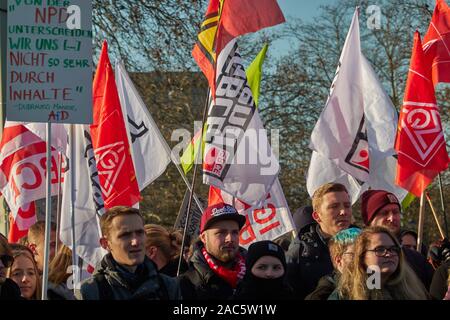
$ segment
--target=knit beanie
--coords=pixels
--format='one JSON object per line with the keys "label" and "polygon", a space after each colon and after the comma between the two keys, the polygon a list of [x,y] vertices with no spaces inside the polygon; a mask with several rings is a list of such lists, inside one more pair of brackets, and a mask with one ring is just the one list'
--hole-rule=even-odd
{"label": "knit beanie", "polygon": [[246,265],[247,271],[250,271],[258,259],[264,256],[271,256],[275,257],[279,259],[283,266],[286,272],[286,261],[285,254],[282,248],[277,244],[272,241],[259,241],[250,245],[248,249],[246,260]]}

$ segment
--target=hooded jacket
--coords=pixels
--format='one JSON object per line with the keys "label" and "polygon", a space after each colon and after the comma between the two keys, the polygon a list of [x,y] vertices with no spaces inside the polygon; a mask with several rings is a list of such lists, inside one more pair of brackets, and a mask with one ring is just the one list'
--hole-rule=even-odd
{"label": "hooded jacket", "polygon": [[179,287],[175,279],[158,273],[154,264],[145,256],[144,262],[138,266],[135,273],[130,273],[116,263],[109,252],[102,260],[99,268],[95,270],[93,276],[87,279],[82,283],[79,291],[76,295],[79,300],[162,300],[177,300],[181,299]]}

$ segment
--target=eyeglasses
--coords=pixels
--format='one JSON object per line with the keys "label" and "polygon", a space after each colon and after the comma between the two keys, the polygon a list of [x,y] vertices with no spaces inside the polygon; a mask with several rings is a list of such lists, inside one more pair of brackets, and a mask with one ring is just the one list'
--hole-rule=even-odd
{"label": "eyeglasses", "polygon": [[387,247],[381,246],[379,247],[374,248],[376,249],[367,250],[365,251],[374,252],[377,257],[385,257],[388,252],[389,252],[390,255],[394,256],[398,256],[400,253],[400,247],[396,246]]}
{"label": "eyeglasses", "polygon": [[4,267],[7,268],[11,267],[14,261],[14,258],[12,256],[6,255],[2,255],[1,254],[0,259]]}

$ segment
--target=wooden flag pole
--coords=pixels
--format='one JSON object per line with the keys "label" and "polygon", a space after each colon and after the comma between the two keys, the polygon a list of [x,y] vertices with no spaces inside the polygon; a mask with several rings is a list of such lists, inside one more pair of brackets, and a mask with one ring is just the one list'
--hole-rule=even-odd
{"label": "wooden flag pole", "polygon": [[439,186],[441,203],[442,211],[444,219],[444,222],[445,234],[447,238],[449,237],[449,233],[447,219],[445,206],[443,192],[442,181],[441,177],[441,173],[439,173],[438,176]]}
{"label": "wooden flag pole", "polygon": [[443,240],[445,237],[445,235],[440,224],[436,213],[432,203],[430,197],[427,191],[426,193],[426,197],[431,209],[434,219],[439,230],[439,232]]}

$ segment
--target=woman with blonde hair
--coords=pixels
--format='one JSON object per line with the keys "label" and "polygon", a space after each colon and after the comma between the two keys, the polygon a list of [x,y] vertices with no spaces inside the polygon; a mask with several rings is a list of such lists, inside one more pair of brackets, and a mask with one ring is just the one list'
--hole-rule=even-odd
{"label": "woman with blonde hair", "polygon": [[49,273],[48,282],[49,280],[47,295],[49,300],[75,300],[74,292],[67,287],[69,278],[73,273],[69,268],[72,264],[72,251],[68,246],[62,245],[55,256],[51,262],[49,266]]}
{"label": "woman with blonde hair", "polygon": [[[145,248],[147,257],[153,261],[159,272],[173,277],[177,276],[178,260],[182,243],[182,233],[178,230],[169,231],[162,226],[154,224],[148,224],[144,226],[146,235],[146,239]],[[183,258],[180,272],[183,272],[187,270],[187,264]]]}
{"label": "woman with blonde hair", "polygon": [[429,295],[423,285],[414,272],[405,261],[400,244],[396,238],[388,229],[378,226],[365,228],[355,241],[354,258],[353,262],[341,276],[336,290],[338,294],[338,299],[343,300],[429,300]]}
{"label": "woman with blonde hair", "polygon": [[19,287],[21,292],[22,297],[28,300],[41,300],[41,280],[37,266],[32,251],[26,246],[18,244],[11,244],[10,246],[12,250],[14,261],[9,271],[9,278],[13,280]]}

